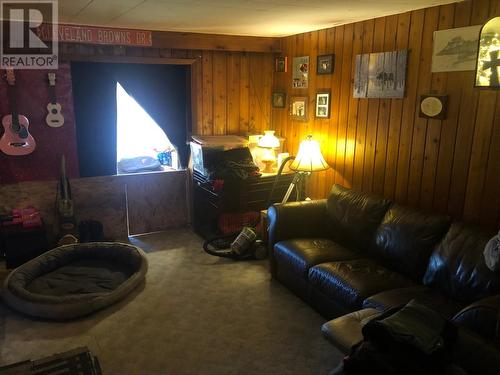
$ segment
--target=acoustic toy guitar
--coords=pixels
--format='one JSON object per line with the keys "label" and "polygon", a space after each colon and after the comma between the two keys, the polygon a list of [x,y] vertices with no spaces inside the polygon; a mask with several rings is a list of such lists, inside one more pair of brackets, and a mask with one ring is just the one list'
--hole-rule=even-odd
{"label": "acoustic toy guitar", "polygon": [[57,102],[55,89],[56,79],[56,73],[48,73],[49,86],[50,96],[50,102],[47,106],[48,113],[46,117],[46,121],[47,125],[54,128],[61,127],[64,123],[64,118],[61,112],[62,106]]}
{"label": "acoustic toy guitar", "polygon": [[29,120],[23,115],[18,114],[17,109],[15,86],[15,77],[13,69],[6,69],[6,79],[9,86],[8,90],[11,114],[7,115],[2,118],[2,124],[4,128],[4,133],[0,140],[0,150],[8,155],[14,156],[18,156],[30,154],[35,150],[36,144],[35,140],[29,132]]}

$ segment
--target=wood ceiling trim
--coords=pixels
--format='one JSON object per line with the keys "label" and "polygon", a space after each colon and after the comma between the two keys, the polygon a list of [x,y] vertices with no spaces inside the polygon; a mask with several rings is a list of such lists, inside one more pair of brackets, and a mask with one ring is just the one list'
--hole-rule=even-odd
{"label": "wood ceiling trim", "polygon": [[60,57],[61,61],[83,61],[90,62],[113,63],[127,63],[150,64],[186,65],[191,65],[198,60],[194,58],[181,58],[159,57],[135,56],[111,55],[105,55],[101,56],[97,55],[92,55],[70,54],[62,53]]}
{"label": "wood ceiling trim", "polygon": [[186,49],[201,50],[238,51],[249,52],[281,52],[280,38],[276,37],[262,37],[240,36],[235,36],[215,34],[188,33],[174,32],[168,32],[154,31],[152,35],[153,43],[153,47],[158,48]]}

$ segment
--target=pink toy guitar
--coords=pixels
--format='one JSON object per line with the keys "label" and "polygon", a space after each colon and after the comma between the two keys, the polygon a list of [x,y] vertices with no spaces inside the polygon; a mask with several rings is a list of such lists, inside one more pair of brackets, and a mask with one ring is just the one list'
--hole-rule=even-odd
{"label": "pink toy guitar", "polygon": [[4,128],[4,133],[0,140],[0,150],[8,155],[15,156],[26,155],[32,153],[36,146],[36,142],[28,130],[29,122],[27,118],[23,115],[19,115],[17,111],[17,107],[15,89],[15,78],[13,69],[6,69],[6,79],[9,86],[9,97],[11,112],[11,114],[7,115],[2,118],[2,124]]}

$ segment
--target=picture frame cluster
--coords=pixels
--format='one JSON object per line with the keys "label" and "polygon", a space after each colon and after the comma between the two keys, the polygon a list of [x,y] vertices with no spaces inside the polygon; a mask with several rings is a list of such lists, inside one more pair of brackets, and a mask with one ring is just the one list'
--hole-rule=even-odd
{"label": "picture frame cluster", "polygon": [[[297,89],[307,89],[309,78],[311,73],[309,56],[300,56],[292,58],[292,88]],[[307,96],[294,96],[290,96],[289,109],[289,115],[292,120],[307,121],[308,117],[308,108],[309,100]],[[327,90],[321,90],[316,93],[315,102],[315,118],[330,118],[330,103],[331,91]],[[316,57],[316,75],[322,75],[334,74],[335,54],[323,54]],[[272,92],[272,108],[286,108],[287,96],[285,92]],[[275,72],[282,73],[288,72],[288,58],[283,56],[275,58]]]}

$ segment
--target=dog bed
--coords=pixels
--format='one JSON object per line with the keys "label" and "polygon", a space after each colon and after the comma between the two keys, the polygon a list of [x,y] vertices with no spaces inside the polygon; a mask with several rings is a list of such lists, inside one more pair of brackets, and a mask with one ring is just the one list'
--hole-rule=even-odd
{"label": "dog bed", "polygon": [[51,250],[15,269],[6,279],[2,293],[4,301],[15,310],[31,316],[52,319],[70,319],[86,315],[110,305],[122,299],[144,280],[148,265],[145,253],[138,247],[124,243],[94,242],[89,243],[65,245]]}

